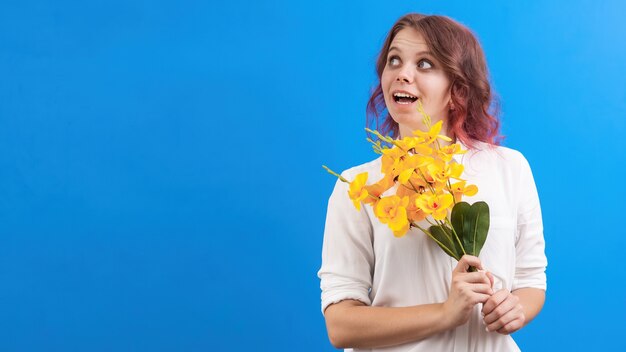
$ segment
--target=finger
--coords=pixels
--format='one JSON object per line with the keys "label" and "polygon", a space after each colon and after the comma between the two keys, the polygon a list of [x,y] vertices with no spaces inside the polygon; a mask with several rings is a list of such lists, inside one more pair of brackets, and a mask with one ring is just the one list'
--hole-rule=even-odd
{"label": "finger", "polygon": [[475,305],[480,303],[484,304],[489,298],[490,296],[489,294],[479,293],[472,293],[471,296],[471,302]]}
{"label": "finger", "polygon": [[497,330],[498,333],[503,334],[505,335],[510,334],[520,329],[524,326],[525,319],[523,316],[510,322],[503,327]]}
{"label": "finger", "polygon": [[504,327],[515,320],[521,318],[521,310],[515,309],[511,309],[505,314],[501,317],[495,321],[487,325],[487,331],[496,331]]}
{"label": "finger", "polygon": [[484,316],[483,319],[487,325],[488,325],[498,320],[505,315],[515,308],[516,303],[509,299],[505,299],[504,301],[489,313]]}
{"label": "finger", "polygon": [[509,293],[507,289],[502,289],[493,294],[488,301],[484,305],[482,310],[483,316],[485,316],[489,314],[507,298],[510,293]]}
{"label": "finger", "polygon": [[457,274],[457,275],[460,280],[461,281],[469,283],[482,283],[488,285],[490,285],[490,281],[487,275],[483,272],[471,272],[469,273],[461,273]]}
{"label": "finger", "polygon": [[493,309],[491,313],[485,315],[484,320],[486,324],[490,324],[496,321],[502,317],[507,314],[516,307],[518,301],[516,300],[514,295],[510,294],[507,298],[494,309]]}
{"label": "finger", "polygon": [[491,287],[493,287],[494,281],[495,280],[494,277],[491,272],[486,272],[486,274],[490,281]]}
{"label": "finger", "polygon": [[488,299],[490,298],[493,293],[493,290],[489,285],[485,284],[469,284],[468,286],[469,288],[472,292],[484,294],[489,295]]}
{"label": "finger", "polygon": [[467,271],[471,265],[479,269],[482,269],[482,265],[479,258],[475,256],[467,255],[463,255],[457,264],[457,265],[453,271],[454,272],[467,272]]}

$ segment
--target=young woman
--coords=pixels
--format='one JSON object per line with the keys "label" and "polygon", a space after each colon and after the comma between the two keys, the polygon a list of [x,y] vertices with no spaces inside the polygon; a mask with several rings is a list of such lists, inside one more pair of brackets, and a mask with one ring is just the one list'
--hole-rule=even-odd
{"label": "young woman", "polygon": [[[543,227],[539,199],[529,164],[520,152],[498,145],[499,121],[490,110],[492,98],[483,51],[473,34],[465,27],[447,17],[410,14],[399,19],[390,30],[376,63],[379,82],[368,103],[368,117],[374,119],[380,133],[400,138],[411,135],[415,129],[426,130],[417,106],[419,100],[434,122],[443,121],[442,132],[468,152],[454,159],[464,165],[463,178],[480,189],[475,196],[463,198],[469,202],[486,201],[490,208],[490,231],[479,258],[466,255],[458,262],[442,251],[436,243],[418,230],[413,230],[397,239],[386,225],[379,222],[368,205],[357,211],[348,196],[348,185],[338,181],[328,203],[321,267],[318,273],[322,291],[322,309],[331,343],[338,348],[379,351],[519,351],[510,335],[530,322],[541,311],[545,298],[547,261],[544,251]],[[341,174],[349,180],[365,170],[373,181],[381,179],[381,158],[345,171]],[[469,266],[479,267],[480,272],[468,272]]]}

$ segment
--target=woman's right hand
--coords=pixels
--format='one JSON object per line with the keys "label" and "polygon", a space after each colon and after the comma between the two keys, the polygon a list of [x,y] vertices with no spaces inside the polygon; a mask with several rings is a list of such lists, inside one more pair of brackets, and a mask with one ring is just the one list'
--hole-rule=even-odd
{"label": "woman's right hand", "polygon": [[493,293],[493,277],[488,273],[483,271],[473,272],[468,272],[469,267],[473,266],[480,270],[483,268],[478,257],[468,255],[464,255],[459,261],[452,273],[452,277],[450,290],[448,298],[443,304],[444,316],[448,321],[452,328],[462,325],[468,321],[474,306],[479,303],[484,303]]}

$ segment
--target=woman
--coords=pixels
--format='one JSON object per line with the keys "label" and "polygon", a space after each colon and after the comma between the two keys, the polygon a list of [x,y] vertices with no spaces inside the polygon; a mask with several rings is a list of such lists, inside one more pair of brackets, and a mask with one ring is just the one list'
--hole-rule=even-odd
{"label": "woman", "polygon": [[[463,178],[478,186],[478,195],[464,198],[470,203],[484,199],[490,206],[490,231],[479,258],[466,255],[457,261],[447,255],[427,236],[415,229],[400,238],[395,238],[388,227],[377,220],[369,206],[356,210],[347,195],[348,185],[338,181],[329,200],[323,246],[322,265],[318,273],[322,291],[322,308],[330,340],[335,347],[387,351],[519,351],[510,335],[530,322],[543,307],[546,285],[543,228],[538,196],[530,168],[525,158],[519,152],[498,145],[499,120],[489,112],[492,101],[484,54],[473,34],[465,27],[446,17],[409,14],[398,20],[388,34],[377,62],[377,71],[380,83],[368,103],[368,117],[375,117],[380,132],[397,137],[410,136],[414,129],[426,130],[417,106],[419,100],[434,123],[443,120],[442,131],[469,152],[454,159],[465,166]],[[379,159],[344,171],[342,175],[350,181],[359,173],[367,171],[372,181],[382,178]],[[468,272],[469,265],[485,270]]]}

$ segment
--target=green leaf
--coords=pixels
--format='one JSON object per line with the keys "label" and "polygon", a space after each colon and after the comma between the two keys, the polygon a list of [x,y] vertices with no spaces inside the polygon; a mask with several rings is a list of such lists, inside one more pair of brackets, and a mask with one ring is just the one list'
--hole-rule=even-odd
{"label": "green leaf", "polygon": [[478,256],[486,240],[490,224],[489,217],[489,208],[486,202],[481,201],[472,204],[466,213],[464,221],[464,245],[467,253],[476,256]]}
{"label": "green leaf", "polygon": [[[462,244],[466,253],[468,248],[465,246],[466,241],[465,237],[467,237],[466,234],[470,232],[464,229],[466,218],[470,208],[470,204],[466,202],[458,202],[453,208],[451,212],[451,221],[452,225]],[[463,253],[463,251],[460,252]]]}
{"label": "green leaf", "polygon": [[447,254],[458,260],[462,257],[462,252],[458,253],[458,249],[453,242],[453,238],[450,236],[451,230],[446,227],[438,225],[434,225],[429,228],[429,233],[433,236],[437,243]]}
{"label": "green leaf", "polygon": [[466,253],[471,255],[478,256],[486,240],[489,228],[489,208],[487,203],[481,201],[471,205],[466,202],[458,202],[453,208],[451,214],[451,222],[454,229],[460,238]]}

